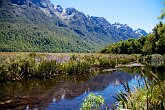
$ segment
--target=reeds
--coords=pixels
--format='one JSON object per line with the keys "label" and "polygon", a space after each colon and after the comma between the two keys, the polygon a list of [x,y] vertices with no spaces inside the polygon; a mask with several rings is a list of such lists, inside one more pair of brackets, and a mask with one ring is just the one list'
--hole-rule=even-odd
{"label": "reeds", "polygon": [[134,56],[136,55],[129,56],[131,55],[112,55],[92,54],[44,54],[38,54],[34,53],[26,54],[21,53],[20,55],[16,55],[16,57],[8,55],[5,59],[3,55],[3,62],[0,66],[0,81],[3,80],[19,80],[29,78],[40,78],[42,79],[51,78],[54,76],[62,74],[70,74],[68,75],[78,74],[76,75],[86,74],[90,72],[94,72],[96,67],[97,68],[114,68],[117,64],[121,64],[129,62],[136,61],[137,57]]}
{"label": "reeds", "polygon": [[121,92],[119,91],[114,98],[119,102],[118,110],[119,109],[123,108],[126,109],[137,110],[141,109],[148,110],[161,110],[165,109],[165,88],[165,81],[160,81],[156,75],[152,73],[153,79],[154,79],[152,83],[147,81],[146,77],[145,79],[144,77],[144,86],[141,86],[140,82],[138,81],[139,82],[138,86],[134,87],[134,91],[131,91],[129,86],[128,83],[125,84],[121,82],[121,83],[125,89],[126,92]]}

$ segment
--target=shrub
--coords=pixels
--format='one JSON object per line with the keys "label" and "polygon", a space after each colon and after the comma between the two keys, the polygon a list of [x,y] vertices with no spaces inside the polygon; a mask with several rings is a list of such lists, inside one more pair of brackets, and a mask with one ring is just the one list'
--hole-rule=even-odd
{"label": "shrub", "polygon": [[96,95],[92,93],[88,95],[85,99],[82,105],[81,110],[94,110],[92,109],[97,110],[101,109],[100,108],[100,105],[104,105],[104,101],[105,102],[103,97],[99,95]]}

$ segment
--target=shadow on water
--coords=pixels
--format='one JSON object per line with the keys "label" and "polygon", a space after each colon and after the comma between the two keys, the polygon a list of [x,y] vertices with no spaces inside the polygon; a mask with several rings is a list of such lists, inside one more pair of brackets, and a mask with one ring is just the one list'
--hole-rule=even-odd
{"label": "shadow on water", "polygon": [[[141,68],[128,68],[125,70],[118,70],[111,72],[106,72],[93,75],[79,76],[58,76],[55,78],[48,80],[34,80],[36,79],[26,81],[18,82],[4,82],[6,83],[1,82],[0,85],[0,106],[1,110],[9,109],[16,110],[29,110],[33,109],[50,110],[78,110],[81,106],[82,103],[84,99],[88,94],[92,92],[96,94],[102,95],[105,99],[105,100],[108,106],[116,102],[114,98],[112,98],[118,90],[123,91],[124,91],[124,89],[120,83],[120,81],[124,82],[128,82],[129,85],[138,85],[138,79],[142,83],[143,78],[141,74],[140,74],[142,70]],[[148,72],[152,71],[157,74],[161,78],[163,77],[165,70],[164,66],[160,68],[146,67],[145,66],[144,71],[145,73],[150,73]],[[150,75],[148,74],[148,79],[150,79]]]}

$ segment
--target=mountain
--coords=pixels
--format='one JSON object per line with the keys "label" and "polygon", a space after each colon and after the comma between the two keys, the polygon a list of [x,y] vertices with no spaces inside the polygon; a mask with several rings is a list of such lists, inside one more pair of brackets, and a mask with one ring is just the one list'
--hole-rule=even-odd
{"label": "mountain", "polygon": [[138,29],[134,31],[136,33],[140,35],[138,36],[146,36],[147,34],[147,32],[142,29],[138,28]]}
{"label": "mountain", "polygon": [[[125,40],[131,38],[140,38],[146,32],[143,30],[133,30],[131,27],[117,23],[113,24],[109,23],[105,18],[101,17],[88,16],[81,12],[80,12],[74,8],[68,8],[64,9],[59,5],[54,5],[48,0],[0,0],[0,51],[27,51],[50,52],[86,52],[95,51],[99,49],[108,44],[122,40]],[[118,29],[119,24],[122,26]]]}
{"label": "mountain", "polygon": [[140,28],[136,30],[134,30],[126,24],[122,24],[115,22],[117,23],[112,24],[115,28],[117,31],[119,35],[120,37],[121,35],[121,39],[126,40],[130,38],[136,38],[134,39],[139,38],[142,36],[146,36],[147,34],[144,30],[140,29]]}

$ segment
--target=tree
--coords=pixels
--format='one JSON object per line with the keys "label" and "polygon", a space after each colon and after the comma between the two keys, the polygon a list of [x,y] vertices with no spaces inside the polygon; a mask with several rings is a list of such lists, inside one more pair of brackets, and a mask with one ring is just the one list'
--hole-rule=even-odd
{"label": "tree", "polygon": [[[160,11],[162,12],[160,16],[159,15],[158,19],[163,20],[165,17],[165,8],[164,8]],[[164,1],[164,5],[165,7],[165,3]]]}
{"label": "tree", "polygon": [[156,52],[160,54],[165,54],[165,25],[163,25],[158,28],[158,33],[159,37],[157,41],[156,42]]}

